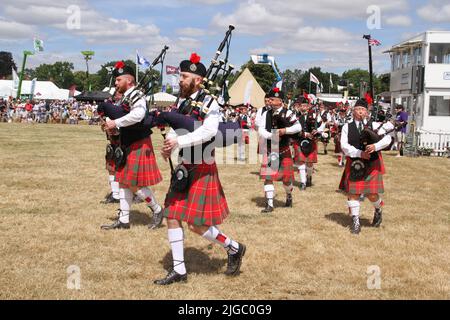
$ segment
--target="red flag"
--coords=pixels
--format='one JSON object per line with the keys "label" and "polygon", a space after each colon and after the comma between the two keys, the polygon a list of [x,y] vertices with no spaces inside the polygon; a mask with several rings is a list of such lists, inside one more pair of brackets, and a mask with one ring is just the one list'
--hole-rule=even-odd
{"label": "red flag", "polygon": [[303,97],[307,99],[308,101],[309,103],[310,101],[310,100],[309,96],[307,92],[304,92],[303,95]]}
{"label": "red flag", "polygon": [[166,74],[168,75],[175,74],[179,74],[179,68],[177,67],[167,65],[166,68]]}
{"label": "red flag", "polygon": [[370,94],[368,93],[369,92],[365,93],[365,98],[368,104],[372,104],[373,102],[373,100]]}

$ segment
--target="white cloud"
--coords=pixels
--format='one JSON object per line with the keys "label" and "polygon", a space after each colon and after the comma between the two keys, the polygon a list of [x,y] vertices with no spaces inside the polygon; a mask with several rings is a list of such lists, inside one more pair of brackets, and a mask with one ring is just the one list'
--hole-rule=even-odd
{"label": "white cloud", "polygon": [[16,22],[12,21],[8,21],[0,19],[0,39],[3,40],[15,40],[23,38],[28,38],[33,34],[34,30],[31,26]]}
{"label": "white cloud", "polygon": [[320,27],[316,28],[310,27],[301,27],[294,32],[279,37],[270,42],[269,46],[265,48],[255,49],[261,52],[267,52],[273,54],[282,54],[296,52],[352,52],[359,46],[361,47],[365,44],[361,43],[356,45],[352,42],[360,38],[360,37],[347,32],[341,29]]}
{"label": "white cloud", "polygon": [[411,26],[412,24],[412,20],[409,16],[401,15],[396,15],[394,16],[390,16],[385,18],[385,23],[390,26],[407,27]]}
{"label": "white cloud", "polygon": [[[317,18],[338,19],[344,20],[350,18],[355,19],[368,18],[367,7],[374,5],[379,7],[382,15],[388,12],[402,12],[407,10],[409,6],[407,0],[376,0],[378,1],[368,0],[338,1],[332,0],[320,0],[310,1],[306,3],[302,1],[294,0],[272,1],[274,0],[258,0],[257,4],[271,13],[280,13],[284,20],[293,19],[313,19]],[[241,8],[240,6],[233,15],[238,15]],[[256,1],[252,0],[247,4],[256,4]]]}
{"label": "white cloud", "polygon": [[[273,11],[272,6],[268,8],[265,6],[252,0],[240,4],[236,12],[229,15],[224,15],[219,13],[214,16],[211,23],[213,27],[225,28],[229,25],[234,25],[237,31],[235,32],[254,35],[264,35],[268,33],[279,32],[288,32],[299,25],[302,20],[298,16],[294,19],[288,19],[284,14],[284,12],[279,10]],[[282,13],[282,16],[276,13]]]}
{"label": "white cloud", "polygon": [[426,5],[421,7],[417,10],[417,14],[423,19],[430,22],[438,23],[442,23],[442,22],[446,23],[450,22],[450,4],[445,4],[440,1],[435,1],[434,3],[430,3]]}
{"label": "white cloud", "polygon": [[205,29],[201,29],[197,28],[187,27],[188,28],[184,28],[178,29],[175,31],[178,35],[188,37],[199,37],[203,36],[207,34],[207,32]]}

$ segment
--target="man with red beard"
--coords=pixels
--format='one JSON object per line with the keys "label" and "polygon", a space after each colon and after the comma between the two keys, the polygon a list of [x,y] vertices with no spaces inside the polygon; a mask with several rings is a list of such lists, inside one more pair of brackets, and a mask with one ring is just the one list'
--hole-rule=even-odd
{"label": "man with red beard", "polygon": [[217,132],[220,119],[219,106],[214,99],[210,105],[212,97],[208,95],[203,96],[202,103],[195,103],[196,98],[202,95],[201,85],[207,72],[198,55],[194,53],[189,60],[182,61],[180,65],[180,99],[175,112],[183,114],[187,117],[193,117],[196,121],[197,129],[189,133],[171,130],[166,138],[162,151],[162,155],[166,161],[177,147],[181,150],[179,156],[181,163],[175,170],[172,177],[171,185],[166,197],[164,215],[167,219],[168,231],[168,237],[172,251],[173,263],[173,268],[163,279],[155,280],[154,283],[160,285],[168,285],[176,282],[187,281],[187,273],[184,261],[184,236],[182,226],[182,221],[187,222],[189,230],[212,242],[221,245],[228,253],[228,263],[225,275],[232,276],[239,274],[242,260],[246,250],[245,245],[232,239],[220,231],[216,226],[222,223],[229,213],[227,202],[220,182],[217,168],[214,157],[214,148],[210,145]]}
{"label": "man with red beard", "polygon": [[[153,224],[149,226],[151,229],[160,225],[162,220],[162,208],[157,202],[153,192],[149,187],[158,183],[163,179],[157,165],[150,136],[151,132],[150,128],[144,128],[141,130],[133,130],[129,127],[141,122],[147,116],[147,108],[145,98],[135,99],[138,92],[135,88],[135,84],[134,70],[121,61],[116,64],[113,74],[116,78],[115,83],[117,93],[129,98],[129,100],[124,100],[121,106],[126,111],[126,115],[114,120],[107,120],[104,126],[107,131],[112,134],[114,130],[119,129],[120,135],[120,144],[118,148],[123,152],[123,157],[116,157],[115,170],[115,179],[119,184],[120,188],[119,192],[120,204],[119,217],[117,221],[110,225],[103,225],[101,228],[105,230],[118,229],[129,229],[129,216],[130,210],[133,200],[133,193],[141,198],[153,212]],[[118,154],[117,149],[114,154]]]}

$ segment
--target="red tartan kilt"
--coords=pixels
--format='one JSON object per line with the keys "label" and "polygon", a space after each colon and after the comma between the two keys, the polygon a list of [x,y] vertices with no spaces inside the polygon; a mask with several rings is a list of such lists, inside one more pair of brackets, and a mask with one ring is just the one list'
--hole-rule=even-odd
{"label": "red tartan kilt", "polygon": [[249,131],[247,129],[243,129],[245,130],[242,130],[242,143],[249,144]]}
{"label": "red tartan kilt", "polygon": [[149,137],[133,143],[130,147],[130,153],[128,154],[126,163],[123,167],[116,168],[115,179],[121,186],[126,188],[131,187],[142,187],[155,185],[162,181],[162,177],[156,162],[155,154],[154,153],[151,138]]}
{"label": "red tartan kilt", "polygon": [[334,138],[335,149],[334,152],[337,153],[341,153],[342,151],[340,141],[340,136],[338,135],[337,134]]}
{"label": "red tartan kilt", "polygon": [[294,161],[296,165],[299,165],[301,162],[306,163],[317,163],[318,161],[318,149],[317,142],[313,140],[313,151],[307,156],[306,157],[302,151],[301,152],[300,146],[298,142],[294,142],[293,144],[294,150]]}
{"label": "red tartan kilt", "polygon": [[379,153],[379,159],[371,162],[371,163],[366,176],[364,179],[357,181],[350,181],[350,170],[352,159],[349,157],[346,158],[346,165],[339,185],[339,189],[349,194],[353,194],[357,195],[362,194],[379,194],[384,193],[384,187],[382,175],[385,173],[385,169],[381,153]]}
{"label": "red tartan kilt", "polygon": [[263,156],[262,163],[260,171],[260,178],[271,181],[282,181],[285,183],[293,183],[294,179],[294,164],[290,150],[286,153],[282,155],[285,157],[281,160],[279,171],[275,171],[268,167],[268,158],[267,154]]}
{"label": "red tartan kilt", "polygon": [[[165,202],[164,216],[170,219],[174,219],[180,221],[184,221],[189,224],[204,226],[212,226],[221,224],[229,214],[229,210],[225,196],[220,181],[216,164],[203,164],[194,165],[190,164],[184,164],[192,178],[189,188],[186,192],[173,192],[169,191],[166,197]],[[192,169],[193,165],[196,168]]]}

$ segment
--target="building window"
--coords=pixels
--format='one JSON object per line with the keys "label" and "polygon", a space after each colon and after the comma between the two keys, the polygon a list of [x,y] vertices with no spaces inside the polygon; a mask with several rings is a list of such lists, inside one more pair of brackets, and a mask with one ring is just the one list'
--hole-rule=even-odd
{"label": "building window", "polygon": [[450,116],[450,96],[430,96],[429,112],[429,116]]}
{"label": "building window", "polygon": [[422,65],[422,49],[420,46],[419,48],[415,48],[414,51],[414,64],[417,65]]}
{"label": "building window", "polygon": [[432,43],[430,46],[430,54],[429,63],[432,64],[450,64],[450,43]]}
{"label": "building window", "polygon": [[401,55],[402,54],[396,53],[394,56],[394,68],[395,70],[399,70],[400,69]]}

